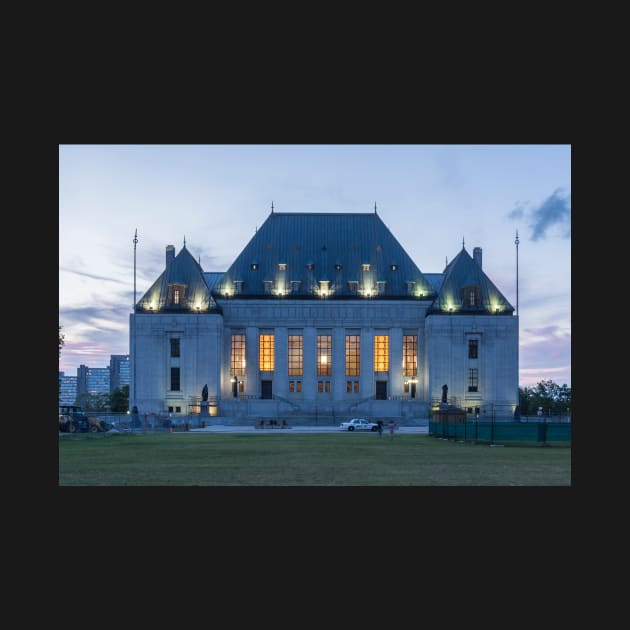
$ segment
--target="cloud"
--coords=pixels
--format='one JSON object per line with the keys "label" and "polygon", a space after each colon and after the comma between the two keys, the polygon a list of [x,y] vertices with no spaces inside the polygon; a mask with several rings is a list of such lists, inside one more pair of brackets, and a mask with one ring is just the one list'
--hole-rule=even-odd
{"label": "cloud", "polygon": [[530,240],[537,241],[546,237],[550,229],[554,227],[561,228],[561,238],[570,238],[571,234],[571,194],[562,194],[563,189],[558,188],[538,206],[526,211],[525,207],[518,203],[515,208],[508,213],[508,219],[518,219],[527,218],[531,232]]}
{"label": "cloud", "polygon": [[81,276],[86,277],[97,280],[100,280],[124,284],[122,281],[116,278],[87,273],[88,272],[83,272],[68,268],[69,267],[60,267],[60,271],[64,271],[68,273],[72,273]]}

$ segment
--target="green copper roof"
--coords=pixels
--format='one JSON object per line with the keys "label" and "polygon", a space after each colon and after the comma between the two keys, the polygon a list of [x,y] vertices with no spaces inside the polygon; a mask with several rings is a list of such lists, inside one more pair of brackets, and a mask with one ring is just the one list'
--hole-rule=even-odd
{"label": "green copper roof", "polygon": [[138,302],[136,312],[175,312],[186,313],[207,312],[211,310],[217,310],[217,306],[210,294],[201,266],[184,246],[168,265],[165,270],[151,287]]}
{"label": "green copper roof", "polygon": [[464,248],[458,254],[447,266],[443,273],[443,278],[439,293],[428,314],[437,313],[470,314],[474,313],[512,315],[515,310],[511,305]]}
{"label": "green copper roof", "polygon": [[268,296],[287,295],[298,297],[318,296],[323,289],[330,298],[362,297],[367,294],[380,297],[422,297],[435,296],[435,290],[376,213],[276,213],[272,212],[215,287],[213,294],[234,294],[239,289],[242,296]]}

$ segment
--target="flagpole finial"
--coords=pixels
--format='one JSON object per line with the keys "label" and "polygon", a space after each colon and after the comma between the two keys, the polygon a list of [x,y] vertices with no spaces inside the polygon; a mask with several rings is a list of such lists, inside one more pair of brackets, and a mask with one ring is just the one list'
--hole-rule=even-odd
{"label": "flagpole finial", "polygon": [[184,234],[183,245],[185,249],[186,246],[186,239]]}
{"label": "flagpole finial", "polygon": [[271,212],[273,215],[274,211],[274,204],[272,199],[271,208]]}
{"label": "flagpole finial", "polygon": [[374,213],[377,214],[377,205],[375,201],[374,206]]}

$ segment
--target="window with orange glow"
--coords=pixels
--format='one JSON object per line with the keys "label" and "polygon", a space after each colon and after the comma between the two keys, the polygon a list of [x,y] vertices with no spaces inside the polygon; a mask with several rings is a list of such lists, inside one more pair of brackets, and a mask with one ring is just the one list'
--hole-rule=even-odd
{"label": "window with orange glow", "polygon": [[246,343],[244,334],[236,334],[231,336],[231,374],[235,376],[245,376],[246,372]]}
{"label": "window with orange glow", "polygon": [[387,372],[389,369],[389,335],[376,335],[374,338],[374,372]]}
{"label": "window with orange glow", "polygon": [[332,375],[332,335],[318,335],[317,340],[317,376],[328,376]]}
{"label": "window with orange glow", "polygon": [[259,338],[259,371],[274,371],[274,334],[261,334]]}
{"label": "window with orange glow", "polygon": [[417,376],[417,335],[403,335],[403,376]]}

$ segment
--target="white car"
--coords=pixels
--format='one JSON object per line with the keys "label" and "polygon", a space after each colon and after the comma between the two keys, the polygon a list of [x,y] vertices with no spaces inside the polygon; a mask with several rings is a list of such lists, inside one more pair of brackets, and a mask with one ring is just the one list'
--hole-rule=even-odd
{"label": "white car", "polygon": [[378,423],[370,422],[362,418],[355,418],[351,420],[340,424],[340,430],[349,431],[359,430],[370,431],[374,431],[374,432],[378,430]]}

